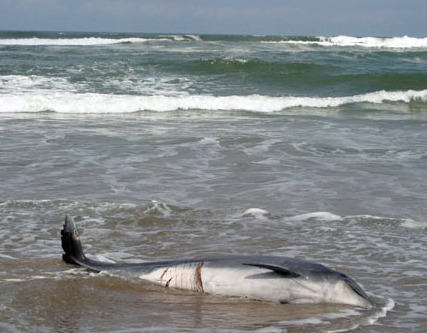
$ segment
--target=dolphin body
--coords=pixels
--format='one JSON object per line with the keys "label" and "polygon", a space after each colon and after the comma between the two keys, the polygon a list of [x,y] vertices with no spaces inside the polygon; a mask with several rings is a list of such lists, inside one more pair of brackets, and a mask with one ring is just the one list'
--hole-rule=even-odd
{"label": "dolphin body", "polygon": [[354,280],[344,274],[319,264],[304,260],[277,256],[235,256],[214,258],[135,263],[111,263],[96,261],[88,258],[84,255],[78,231],[73,218],[67,214],[61,234],[62,247],[64,251],[63,260],[68,263],[78,265],[96,272],[104,271],[115,275],[135,277],[169,287],[216,294],[243,297],[259,300],[277,302],[285,304],[292,303],[339,303],[369,309],[373,307],[374,303]]}

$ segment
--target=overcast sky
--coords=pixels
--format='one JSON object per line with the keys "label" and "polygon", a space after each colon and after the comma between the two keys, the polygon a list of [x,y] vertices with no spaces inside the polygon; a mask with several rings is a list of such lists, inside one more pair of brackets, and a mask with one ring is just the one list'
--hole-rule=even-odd
{"label": "overcast sky", "polygon": [[427,37],[427,0],[0,0],[0,30],[28,30],[75,31],[188,33],[253,34],[297,35],[335,35],[368,36],[400,36]]}

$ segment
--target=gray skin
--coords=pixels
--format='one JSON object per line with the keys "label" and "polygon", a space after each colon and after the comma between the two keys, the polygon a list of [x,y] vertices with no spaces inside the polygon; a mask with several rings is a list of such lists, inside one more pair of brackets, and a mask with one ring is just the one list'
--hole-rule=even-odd
{"label": "gray skin", "polygon": [[78,265],[97,272],[107,272],[114,275],[135,277],[160,284],[166,287],[173,287],[195,291],[243,297],[283,303],[340,303],[369,309],[374,306],[372,300],[354,280],[344,274],[319,264],[304,260],[277,256],[235,256],[216,258],[136,263],[109,263],[97,261],[88,258],[84,255],[78,231],[72,216],[66,215],[64,227],[61,232],[62,247],[64,251],[63,260],[68,263]]}

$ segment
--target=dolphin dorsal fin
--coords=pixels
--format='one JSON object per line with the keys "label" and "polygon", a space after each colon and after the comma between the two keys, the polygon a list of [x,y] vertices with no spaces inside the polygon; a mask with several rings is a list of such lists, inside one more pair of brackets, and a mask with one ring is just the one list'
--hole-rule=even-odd
{"label": "dolphin dorsal fin", "polygon": [[276,273],[288,278],[296,278],[301,276],[301,275],[291,270],[279,266],[266,264],[254,263],[243,263],[243,265],[252,266],[260,268],[268,269],[273,271]]}

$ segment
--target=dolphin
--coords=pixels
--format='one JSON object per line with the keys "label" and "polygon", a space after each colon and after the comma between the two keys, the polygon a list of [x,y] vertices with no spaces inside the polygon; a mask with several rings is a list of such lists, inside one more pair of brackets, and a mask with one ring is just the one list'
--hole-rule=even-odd
{"label": "dolphin", "polygon": [[198,292],[241,297],[264,301],[278,302],[284,304],[309,303],[337,303],[369,309],[374,306],[373,301],[354,280],[344,274],[317,263],[304,260],[278,256],[241,255],[237,256],[152,262],[132,263],[115,263],[103,262],[90,259],[85,256],[77,229],[74,220],[70,215],[66,215],[65,223],[61,232],[62,247],[64,251],[63,260],[67,263],[81,266],[95,272],[105,272],[119,276],[134,277],[159,284],[165,287],[184,289]]}

